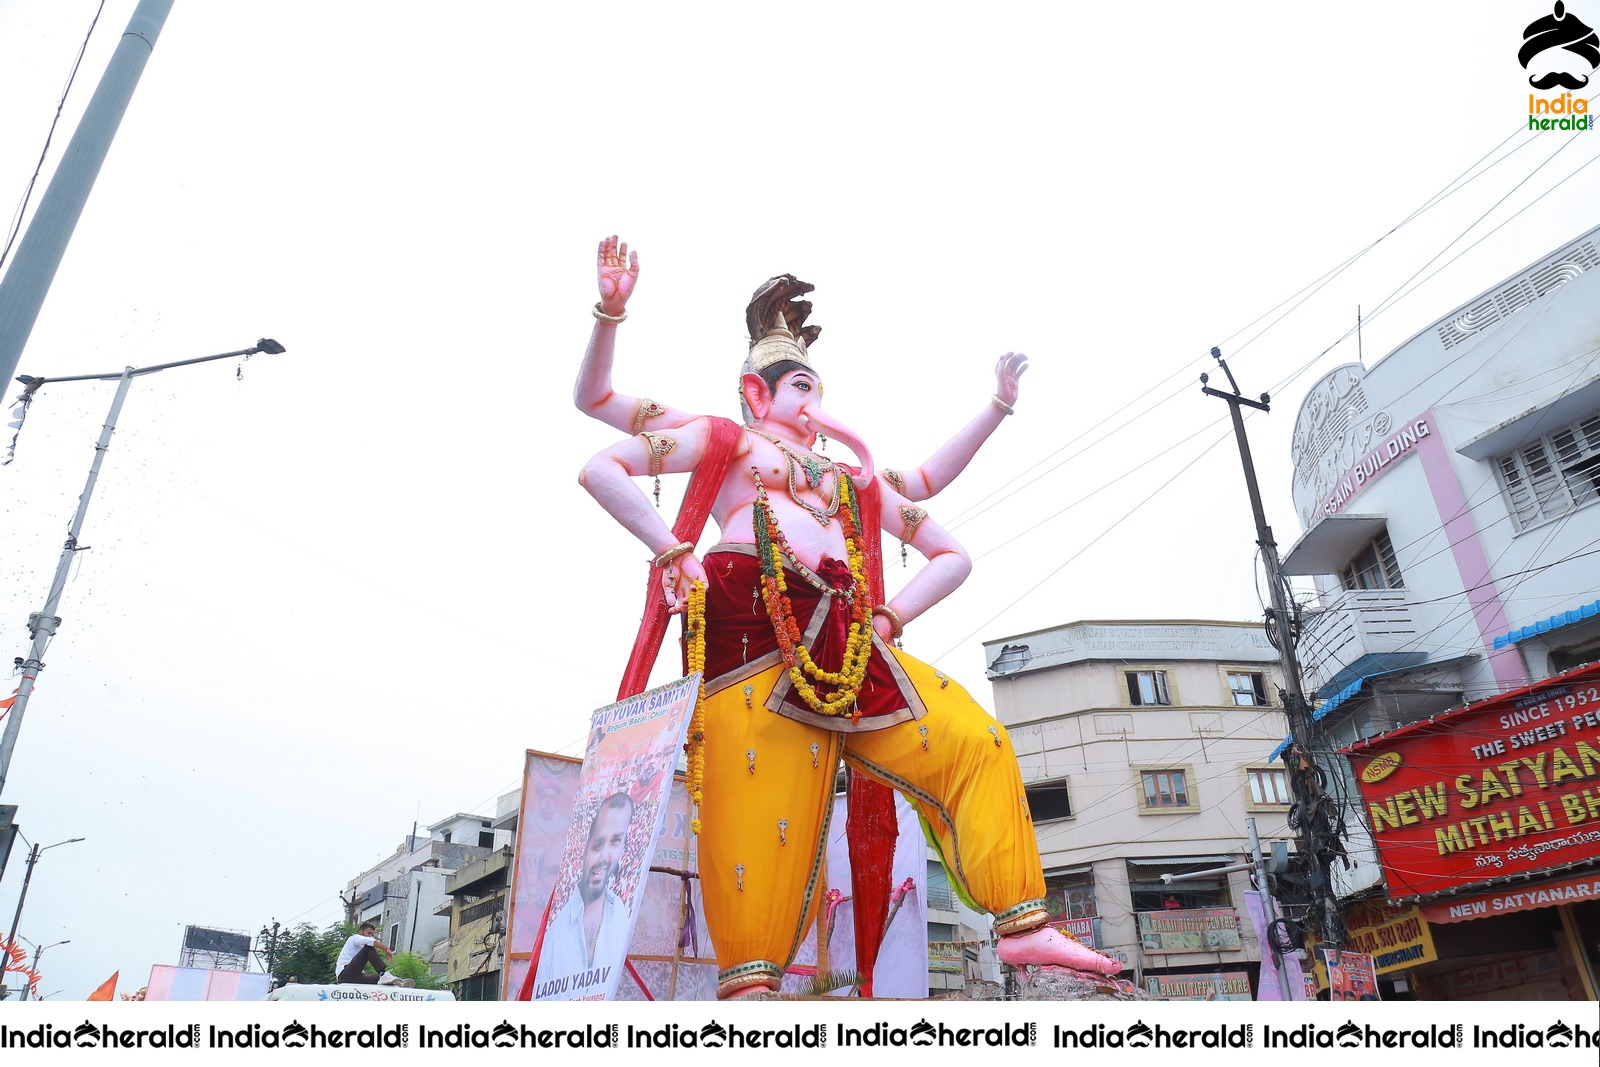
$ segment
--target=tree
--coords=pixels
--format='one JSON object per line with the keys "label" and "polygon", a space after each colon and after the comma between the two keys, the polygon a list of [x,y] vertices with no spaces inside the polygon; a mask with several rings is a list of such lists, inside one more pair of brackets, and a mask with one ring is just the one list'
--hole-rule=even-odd
{"label": "tree", "polygon": [[396,953],[388,965],[388,971],[398,978],[407,978],[413,980],[417,988],[432,989],[448,989],[448,984],[443,977],[432,975],[429,971],[429,965],[426,959],[418,953],[406,951]]}
{"label": "tree", "polygon": [[291,981],[302,984],[325,984],[334,982],[337,957],[346,939],[357,931],[347,923],[335,923],[320,932],[308,922],[280,934],[273,974],[280,985]]}

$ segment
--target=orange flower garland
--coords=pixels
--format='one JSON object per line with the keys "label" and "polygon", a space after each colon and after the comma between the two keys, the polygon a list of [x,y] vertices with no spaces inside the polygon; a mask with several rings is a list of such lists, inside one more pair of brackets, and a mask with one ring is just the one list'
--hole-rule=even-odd
{"label": "orange flower garland", "polygon": [[700,673],[697,698],[684,748],[687,756],[687,790],[696,810],[696,816],[691,822],[691,831],[697,835],[701,832],[701,821],[698,816],[698,811],[701,804],[705,765],[704,747],[705,731],[706,683],[705,675],[706,661],[705,615],[707,590],[705,583],[695,581],[690,584],[687,607],[686,627],[688,671]]}
{"label": "orange flower garland", "polygon": [[[762,595],[793,689],[811,709],[822,715],[859,717],[859,709],[853,707],[865,678],[872,649],[872,632],[864,557],[860,539],[858,506],[850,478],[842,473],[837,481],[841,502],[841,523],[845,537],[847,561],[852,582],[849,590],[837,591],[851,600],[851,620],[839,671],[828,671],[817,664],[802,640],[802,633],[787,593],[783,562],[786,542],[770,504],[760,474],[752,467],[756,488],[754,519],[757,553],[762,569]],[[821,694],[813,682],[832,688],[832,693]]]}

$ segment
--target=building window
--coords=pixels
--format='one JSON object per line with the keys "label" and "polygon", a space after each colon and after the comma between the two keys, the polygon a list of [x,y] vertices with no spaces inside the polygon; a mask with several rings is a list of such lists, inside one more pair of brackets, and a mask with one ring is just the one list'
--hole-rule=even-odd
{"label": "building window", "polygon": [[926,874],[927,896],[926,906],[930,909],[948,911],[956,910],[956,899],[949,884],[948,875],[942,863],[934,858],[927,862]]}
{"label": "building window", "polygon": [[1246,772],[1250,796],[1250,803],[1254,806],[1289,806],[1292,802],[1285,770],[1281,768],[1248,768]]}
{"label": "building window", "polygon": [[1267,698],[1264,675],[1260,672],[1246,672],[1228,671],[1226,675],[1231,701],[1234,706],[1265,706],[1270,703]]}
{"label": "building window", "polygon": [[1391,540],[1386,530],[1381,533],[1348,563],[1341,573],[1341,580],[1345,590],[1371,590],[1403,588],[1403,580]]}
{"label": "building window", "polygon": [[494,846],[494,835],[493,831],[480,831],[478,843],[479,847],[492,849]]}
{"label": "building window", "polygon": [[1090,918],[1098,916],[1092,869],[1077,872],[1047,875],[1045,882],[1045,898],[1051,921]]}
{"label": "building window", "polygon": [[1139,773],[1142,807],[1146,811],[1166,811],[1193,808],[1185,769],[1170,768],[1142,770]]}
{"label": "building window", "polygon": [[1497,458],[1494,462],[1506,504],[1519,532],[1594,502],[1600,495],[1600,413],[1595,413]]}
{"label": "building window", "polygon": [[1161,879],[1161,874],[1188,875],[1230,864],[1238,860],[1219,856],[1188,859],[1130,861],[1128,867],[1131,903],[1134,911],[1152,911],[1232,907],[1232,902],[1226,873],[1165,883]]}
{"label": "building window", "polygon": [[1065,777],[1027,785],[1025,789],[1027,802],[1032,819],[1035,823],[1058,819],[1069,818],[1073,815],[1067,781]]}
{"label": "building window", "polygon": [[503,901],[499,896],[495,896],[462,909],[458,919],[458,928],[500,911],[502,907]]}
{"label": "building window", "polygon": [[1134,706],[1171,705],[1171,699],[1165,671],[1159,670],[1125,672],[1125,677],[1128,690],[1130,704]]}
{"label": "building window", "polygon": [[1551,675],[1562,673],[1573,668],[1600,660],[1600,645],[1588,644],[1575,649],[1552,650],[1549,655],[1549,671]]}
{"label": "building window", "polygon": [[492,971],[475,974],[456,984],[456,996],[458,1000],[495,1001],[500,1000],[500,986],[501,972],[497,969]]}

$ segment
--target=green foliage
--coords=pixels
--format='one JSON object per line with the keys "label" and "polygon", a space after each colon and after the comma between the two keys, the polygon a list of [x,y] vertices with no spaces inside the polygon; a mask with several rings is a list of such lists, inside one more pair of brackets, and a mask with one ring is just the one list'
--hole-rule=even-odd
{"label": "green foliage", "polygon": [[834,971],[819,973],[813,976],[810,984],[802,991],[802,995],[818,997],[825,996],[839,989],[851,988],[851,996],[858,996],[862,979],[858,972],[852,971]]}
{"label": "green foliage", "polygon": [[280,933],[271,970],[280,984],[292,981],[302,984],[331,984],[335,978],[334,966],[345,941],[356,930],[345,923],[336,923],[321,932],[307,922]]}
{"label": "green foliage", "polygon": [[[335,964],[346,940],[359,931],[355,925],[341,922],[333,924],[321,931],[307,923],[280,932],[271,969],[279,984],[294,982],[300,984],[333,984],[336,980]],[[420,955],[410,952],[398,952],[386,966],[398,978],[411,978],[418,988],[435,989],[448,988],[444,978],[429,974],[427,961]],[[263,952],[268,946],[260,945]]]}
{"label": "green foliage", "polygon": [[429,973],[429,965],[424,957],[414,952],[397,952],[388,963],[388,970],[398,978],[406,978],[414,981],[417,988],[432,989],[444,989],[449,986],[442,976],[434,976]]}

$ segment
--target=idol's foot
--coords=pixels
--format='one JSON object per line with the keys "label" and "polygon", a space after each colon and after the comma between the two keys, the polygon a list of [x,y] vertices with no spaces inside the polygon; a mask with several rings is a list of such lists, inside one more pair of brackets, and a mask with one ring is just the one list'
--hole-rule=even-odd
{"label": "idol's foot", "polygon": [[1118,961],[1096,952],[1057,928],[1045,926],[1022,933],[1001,937],[997,951],[1001,961],[1014,966],[1060,967],[1075,971],[1109,975],[1114,975],[1121,971],[1123,965]]}

